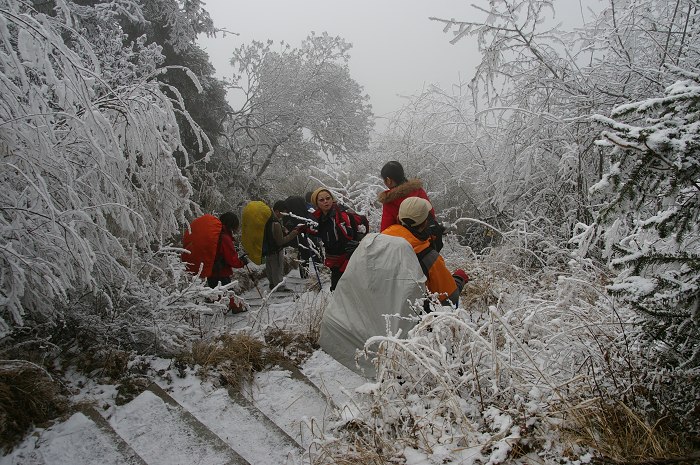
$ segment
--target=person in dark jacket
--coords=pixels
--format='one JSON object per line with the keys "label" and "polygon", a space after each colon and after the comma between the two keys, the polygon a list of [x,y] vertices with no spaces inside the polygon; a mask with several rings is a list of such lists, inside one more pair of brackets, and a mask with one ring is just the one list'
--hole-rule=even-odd
{"label": "person in dark jacket", "polygon": [[287,213],[288,209],[286,203],[281,200],[273,205],[272,214],[265,227],[265,272],[269,282],[269,288],[272,289],[282,282],[284,275],[284,248],[289,245],[294,245],[302,227],[298,227],[288,231],[283,225],[281,221],[284,213]]}
{"label": "person in dark jacket", "polygon": [[339,208],[331,192],[325,188],[318,188],[313,193],[311,197],[312,204],[316,209],[313,214],[314,219],[318,222],[318,227],[314,230],[307,231],[322,240],[325,251],[324,263],[331,271],[331,284],[330,291],[334,290],[347,265],[350,255],[347,249],[353,243],[356,236],[352,223],[347,213]]}

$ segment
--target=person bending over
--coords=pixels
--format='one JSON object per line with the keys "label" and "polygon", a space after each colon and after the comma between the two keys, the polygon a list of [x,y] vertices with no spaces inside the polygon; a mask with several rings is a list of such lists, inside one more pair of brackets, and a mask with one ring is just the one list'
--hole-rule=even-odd
{"label": "person bending over", "polygon": [[408,197],[401,202],[397,216],[400,223],[389,226],[381,233],[406,239],[413,248],[419,260],[422,269],[427,278],[426,287],[430,293],[437,293],[441,304],[457,306],[459,297],[463,287],[469,279],[468,275],[460,268],[451,274],[447,268],[443,258],[431,245],[428,228],[428,220],[432,207],[428,201],[419,197]]}

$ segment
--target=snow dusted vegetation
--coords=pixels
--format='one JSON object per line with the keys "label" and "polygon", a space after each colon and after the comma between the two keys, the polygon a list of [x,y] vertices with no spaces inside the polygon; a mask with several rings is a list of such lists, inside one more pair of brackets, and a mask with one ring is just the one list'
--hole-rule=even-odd
{"label": "snow dusted vegetation", "polygon": [[[146,463],[357,464],[473,464],[696,463],[700,458],[700,111],[700,6],[696,0],[606,0],[574,31],[551,26],[551,0],[496,0],[477,4],[473,20],[431,18],[452,41],[476,40],[483,58],[470,83],[447,90],[432,86],[411,97],[383,131],[370,139],[373,118],[367,96],[350,75],[348,42],[326,34],[311,34],[299,47],[254,42],[231,51],[238,74],[225,83],[217,79],[195,37],[215,33],[214,24],[200,1],[0,1],[0,235],[0,435],[4,452],[0,464]],[[422,314],[419,302],[408,333],[377,334],[362,353],[377,369],[368,379],[331,358],[317,344],[323,312],[331,298],[328,270],[320,266],[301,279],[293,248],[288,249],[287,289],[268,293],[262,266],[235,270],[232,284],[214,289],[187,272],[180,258],[182,230],[201,213],[238,212],[250,200],[275,201],[326,185],[342,203],[366,214],[375,233],[382,213],[375,197],[384,187],[378,171],[387,160],[399,160],[411,177],[421,178],[447,234],[442,252],[449,269],[464,268],[470,277],[457,306]],[[248,313],[225,312],[229,295],[247,303]],[[237,109],[225,100],[227,88],[242,95]],[[396,318],[396,309],[385,308],[386,318]]]}

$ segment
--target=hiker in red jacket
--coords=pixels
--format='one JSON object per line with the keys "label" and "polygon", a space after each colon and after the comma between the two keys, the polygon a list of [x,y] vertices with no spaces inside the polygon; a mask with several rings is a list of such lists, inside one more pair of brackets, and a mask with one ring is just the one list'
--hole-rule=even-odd
{"label": "hiker in red jacket", "polygon": [[[423,187],[422,181],[418,179],[412,179],[408,180],[405,175],[403,167],[398,161],[389,161],[381,168],[381,177],[388,190],[381,192],[378,196],[379,202],[383,205],[380,232],[392,225],[399,224],[398,215],[400,206],[403,200],[410,197],[418,197],[430,202],[429,198]],[[435,212],[431,205],[428,220],[428,230],[432,246],[439,252],[443,245],[442,238],[445,231],[445,227],[438,223]]]}
{"label": "hiker in red jacket", "polygon": [[[394,224],[398,224],[398,213],[401,202],[408,197],[419,197],[424,199],[430,201],[427,194],[423,188],[422,180],[414,179],[408,180],[405,175],[403,167],[398,161],[389,161],[382,167],[381,174],[382,179],[388,189],[379,194],[378,198],[379,202],[383,205],[380,232]],[[435,212],[431,206],[430,215],[435,219]]]}
{"label": "hiker in red jacket", "polygon": [[223,285],[231,283],[232,268],[243,268],[248,261],[244,253],[239,257],[234,244],[233,234],[238,230],[240,222],[237,215],[232,212],[226,212],[218,218],[210,214],[206,214],[193,220],[183,236],[183,248],[187,249],[182,255],[182,260],[186,262],[188,271],[207,279],[207,284],[214,289],[219,283]]}
{"label": "hiker in red jacket", "polygon": [[213,288],[219,283],[223,285],[230,284],[233,268],[243,268],[249,261],[245,254],[238,255],[234,244],[234,240],[233,236],[237,231],[240,225],[238,216],[232,212],[226,212],[220,216],[222,227],[211,276],[207,278],[208,285]]}
{"label": "hiker in red jacket", "polygon": [[[245,254],[239,256],[235,248],[233,236],[239,227],[239,220],[237,215],[232,212],[226,212],[218,218],[210,214],[206,214],[193,220],[183,236],[183,248],[187,250],[181,255],[188,271],[206,279],[209,287],[214,288],[219,284],[223,285],[230,284],[233,268],[243,268],[249,261]],[[246,308],[231,297],[229,301],[229,309],[235,313],[245,312]]]}

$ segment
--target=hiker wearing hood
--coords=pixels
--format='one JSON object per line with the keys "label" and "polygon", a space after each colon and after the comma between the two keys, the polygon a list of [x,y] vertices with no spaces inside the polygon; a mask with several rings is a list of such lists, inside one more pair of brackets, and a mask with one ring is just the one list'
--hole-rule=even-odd
{"label": "hiker wearing hood", "polygon": [[[388,189],[379,194],[378,198],[379,202],[383,205],[380,231],[383,231],[390,226],[399,222],[397,218],[400,204],[405,198],[412,197],[418,197],[430,201],[427,194],[423,188],[422,180],[414,179],[408,180],[405,176],[404,170],[401,164],[397,161],[389,161],[382,167],[381,174],[381,178]],[[430,215],[435,219],[435,213],[431,206]]]}
{"label": "hiker wearing hood", "polygon": [[[422,182],[418,179],[407,180],[402,166],[398,161],[389,161],[383,167],[381,171],[381,176],[388,190],[379,194],[378,199],[383,206],[380,231],[383,231],[390,226],[399,223],[398,218],[398,213],[399,207],[404,199],[413,197],[421,198],[429,202],[431,201],[422,186]],[[438,222],[435,212],[431,204],[428,220],[427,230],[431,245],[439,253],[443,246],[443,238],[446,228]]]}
{"label": "hiker wearing hood", "polygon": [[461,269],[456,270],[451,274],[447,268],[444,259],[431,245],[428,227],[428,218],[432,208],[431,204],[425,199],[417,197],[407,197],[400,205],[398,213],[399,224],[394,224],[387,228],[381,233],[406,239],[413,248],[423,271],[427,279],[426,286],[430,293],[437,293],[442,305],[458,305],[458,299],[463,287],[469,279],[468,275]]}

